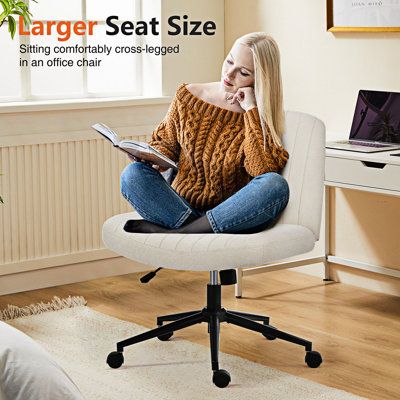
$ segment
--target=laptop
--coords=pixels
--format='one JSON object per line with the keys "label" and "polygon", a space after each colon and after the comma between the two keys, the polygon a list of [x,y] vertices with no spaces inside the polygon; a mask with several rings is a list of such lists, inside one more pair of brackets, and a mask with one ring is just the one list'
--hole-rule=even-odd
{"label": "laptop", "polygon": [[348,140],[343,140],[325,143],[327,148],[369,153],[400,149],[400,93],[368,90],[360,90],[358,94],[351,130]]}

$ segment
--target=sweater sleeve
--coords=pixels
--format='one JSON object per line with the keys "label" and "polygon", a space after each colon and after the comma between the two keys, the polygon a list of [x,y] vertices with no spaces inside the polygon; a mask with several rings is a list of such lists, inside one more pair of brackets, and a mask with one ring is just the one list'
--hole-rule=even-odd
{"label": "sweater sleeve", "polygon": [[244,154],[245,152],[244,166],[248,174],[253,177],[260,175],[267,172],[279,172],[285,165],[289,157],[288,152],[281,146],[277,146],[275,145],[268,129],[266,137],[266,149],[264,149],[264,142],[262,129],[258,109],[255,107],[244,113]]}
{"label": "sweater sleeve", "polygon": [[157,128],[153,131],[151,141],[150,139],[149,144],[175,162],[179,161],[180,147],[178,140],[178,134],[180,127],[180,118],[177,105],[178,100],[175,94],[175,96],[166,115]]}

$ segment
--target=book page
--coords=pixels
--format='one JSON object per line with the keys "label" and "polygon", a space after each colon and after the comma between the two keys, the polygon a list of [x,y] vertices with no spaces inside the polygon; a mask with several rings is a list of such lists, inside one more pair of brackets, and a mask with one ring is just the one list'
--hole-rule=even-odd
{"label": "book page", "polygon": [[132,148],[145,149],[149,149],[150,147],[147,143],[138,141],[130,140],[123,140],[119,142],[120,147]]}
{"label": "book page", "polygon": [[114,146],[118,146],[119,144],[118,135],[110,128],[106,125],[101,123],[97,123],[91,126],[94,129],[104,137],[112,142]]}

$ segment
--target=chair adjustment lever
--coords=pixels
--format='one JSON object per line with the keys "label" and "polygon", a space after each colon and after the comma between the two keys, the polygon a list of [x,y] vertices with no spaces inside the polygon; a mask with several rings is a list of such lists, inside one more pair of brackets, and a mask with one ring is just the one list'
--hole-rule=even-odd
{"label": "chair adjustment lever", "polygon": [[156,269],[156,270],[149,273],[140,278],[141,283],[147,283],[157,275],[155,274],[163,268],[161,267],[159,268]]}
{"label": "chair adjustment lever", "polygon": [[230,269],[228,270],[223,270],[219,271],[221,285],[232,285],[237,283],[237,279],[236,270],[234,269]]}

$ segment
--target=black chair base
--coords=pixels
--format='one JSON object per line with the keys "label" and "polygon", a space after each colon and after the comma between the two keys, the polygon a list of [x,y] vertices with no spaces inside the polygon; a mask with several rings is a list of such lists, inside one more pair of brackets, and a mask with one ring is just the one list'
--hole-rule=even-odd
{"label": "black chair base", "polygon": [[[221,308],[221,284],[207,284],[207,307],[200,310],[162,316],[157,318],[157,323],[158,327],[146,332],[127,339],[117,343],[117,351],[110,353],[107,359],[107,364],[113,368],[118,368],[123,364],[124,360],[122,352],[125,347],[156,337],[161,340],[167,340],[172,336],[175,331],[200,323],[204,322],[208,323],[208,332],[210,336],[211,362],[213,373],[213,381],[216,386],[221,387],[226,387],[230,381],[230,376],[228,372],[219,368],[218,356],[219,348],[219,326],[221,322],[227,322],[260,333],[269,340],[280,339],[303,346],[305,347],[306,353],[305,361],[309,367],[314,368],[318,367],[322,362],[322,356],[317,352],[312,350],[312,343],[299,337],[287,333],[279,330],[269,324],[269,317],[228,310]],[[164,321],[170,323],[163,325]]]}

